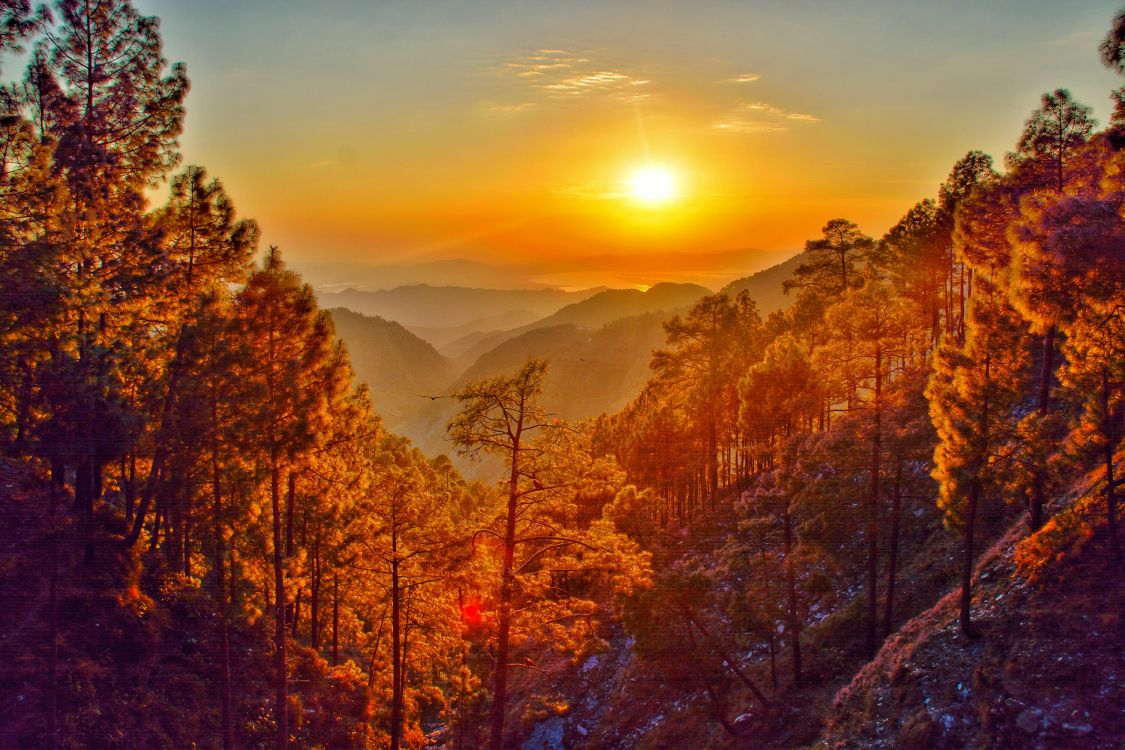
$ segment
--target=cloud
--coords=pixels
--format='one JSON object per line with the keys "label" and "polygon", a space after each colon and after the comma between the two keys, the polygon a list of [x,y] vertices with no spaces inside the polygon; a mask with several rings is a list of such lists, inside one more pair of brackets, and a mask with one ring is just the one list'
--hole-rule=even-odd
{"label": "cloud", "polygon": [[651,96],[651,81],[637,77],[626,71],[614,68],[594,59],[592,54],[559,49],[541,49],[504,62],[499,67],[500,73],[517,78],[528,88],[527,92],[543,99],[560,101],[595,97],[626,102],[636,102]]}
{"label": "cloud", "polygon": [[568,71],[589,62],[587,58],[561,50],[553,49],[542,49],[503,63],[501,67],[519,78],[530,79],[549,76],[560,71]]}
{"label": "cloud", "polygon": [[496,104],[487,107],[487,110],[492,113],[502,115],[512,115],[522,113],[534,108],[537,105],[533,102],[526,101],[522,102],[505,104]]}
{"label": "cloud", "polygon": [[726,80],[735,83],[751,83],[759,80],[760,76],[755,73],[743,73]]}
{"label": "cloud", "polygon": [[726,116],[713,124],[713,129],[727,132],[745,134],[773,133],[787,131],[792,123],[810,123],[819,122],[820,118],[810,114],[797,112],[790,112],[779,106],[764,101],[748,101],[739,103],[728,112]]}

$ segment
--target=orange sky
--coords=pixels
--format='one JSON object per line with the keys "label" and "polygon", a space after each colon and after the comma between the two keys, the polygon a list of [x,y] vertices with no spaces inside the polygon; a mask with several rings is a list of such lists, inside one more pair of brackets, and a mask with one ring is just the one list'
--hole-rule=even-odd
{"label": "orange sky", "polygon": [[[581,270],[581,256],[761,249],[763,266],[815,236],[827,220],[842,215],[879,236],[916,201],[933,194],[955,160],[973,147],[992,152],[999,164],[1042,91],[1065,85],[1107,120],[1109,90],[1120,83],[1097,60],[1096,46],[1117,7],[1115,2],[1088,2],[1079,10],[1048,2],[771,2],[624,0],[620,2],[364,2],[341,0],[314,5],[293,0],[183,3],[149,0],[140,10],[161,16],[168,58],[186,61],[193,83],[183,144],[185,157],[223,179],[242,212],[261,221],[266,242],[279,244],[293,262],[383,263],[460,257],[504,264],[575,258],[567,285],[618,281]],[[621,192],[629,172],[646,161],[664,165],[678,176],[680,200],[644,207]]]}

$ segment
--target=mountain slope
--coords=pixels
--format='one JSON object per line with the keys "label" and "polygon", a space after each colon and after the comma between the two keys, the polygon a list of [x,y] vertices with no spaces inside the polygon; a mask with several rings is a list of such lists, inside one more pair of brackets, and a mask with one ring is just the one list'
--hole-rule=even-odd
{"label": "mountain slope", "polygon": [[502,343],[533,330],[568,325],[590,328],[596,328],[624,318],[664,312],[664,318],[671,317],[673,312],[690,306],[712,292],[704,287],[692,284],[661,283],[643,291],[635,289],[620,289],[603,291],[587,299],[567,305],[550,315],[520,328],[486,334],[472,334],[443,347],[443,353],[454,358],[461,367],[469,367],[480,357]]}
{"label": "mountain slope", "polygon": [[606,290],[585,300],[568,305],[532,325],[537,328],[565,324],[589,327],[600,326],[622,318],[663,311],[669,311],[690,306],[712,292],[706,288],[693,284],[659,283],[644,291],[633,289]]}
{"label": "mountain slope", "polygon": [[343,261],[306,263],[295,263],[294,267],[306,280],[319,290],[326,289],[338,290],[352,288],[375,290],[422,284],[490,289],[532,289],[549,288],[550,284],[539,284],[530,277],[528,270],[512,265],[486,263],[463,258],[445,259],[445,260],[375,264]]}
{"label": "mountain slope", "polygon": [[592,289],[575,292],[567,292],[557,289],[521,290],[503,290],[420,284],[376,291],[359,291],[351,288],[336,292],[320,289],[317,294],[321,308],[341,307],[367,315],[373,315],[398,322],[405,326],[449,328],[466,324],[479,319],[505,315],[513,311],[527,311],[540,318],[549,315],[566,305],[586,299],[599,293],[603,289]]}
{"label": "mountain slope", "polygon": [[[648,365],[652,351],[664,342],[663,322],[667,314],[659,312],[621,319],[592,330],[570,324],[530,330],[500,344],[484,354],[449,387],[451,392],[472,381],[516,371],[531,355],[548,360],[550,367],[545,382],[542,402],[545,410],[566,419],[581,419],[620,409],[637,395],[650,374]],[[471,478],[494,478],[495,464],[475,464],[454,455],[453,447],[446,439],[445,428],[460,406],[456,400],[447,398],[429,402],[399,426],[399,430],[429,455],[445,453],[453,457],[458,469]]]}
{"label": "mountain slope", "polygon": [[487,333],[517,328],[534,322],[542,317],[531,310],[511,310],[506,312],[482,318],[478,318],[456,326],[407,326],[408,330],[429,343],[451,359],[456,357],[443,351],[443,347],[451,343],[474,335],[483,336]]}
{"label": "mountain slope", "polygon": [[[5,604],[0,610],[0,748],[132,750],[139,748],[221,748],[221,714],[217,691],[220,644],[219,616],[208,581],[183,575],[162,563],[163,556],[120,545],[121,519],[101,510],[85,525],[69,509],[74,497],[42,477],[36,464],[0,457],[0,594]],[[377,736],[370,728],[371,705],[363,676],[355,669],[331,668],[314,650],[293,644],[289,653],[290,669],[301,678],[291,680],[291,699],[304,709],[301,723],[294,726],[295,747],[371,748]],[[274,726],[262,709],[272,701],[273,649],[265,628],[238,616],[229,624],[234,747],[257,748],[273,746]],[[56,715],[54,738],[49,731],[51,713]]]}
{"label": "mountain slope", "polygon": [[751,298],[757,303],[759,311],[764,317],[773,312],[784,308],[794,299],[782,291],[783,283],[791,277],[796,269],[805,259],[805,254],[801,253],[779,264],[731,282],[720,291],[732,298],[744,290],[748,291]]}
{"label": "mountain slope", "polygon": [[1104,483],[1086,480],[1041,531],[1028,538],[1022,520],[977,561],[972,616],[983,637],[971,642],[957,629],[958,591],[954,591],[903,627],[838,695],[828,719],[825,746],[838,750],[990,748],[1120,749],[1125,728],[1125,583],[1110,550],[1104,512]]}
{"label": "mountain slope", "polygon": [[394,430],[403,419],[419,407],[424,397],[441,393],[457,375],[453,363],[441,355],[429,344],[411,333],[398,323],[338,308],[330,310],[339,337],[345,342],[357,379],[369,387],[374,408],[384,419],[389,429]]}

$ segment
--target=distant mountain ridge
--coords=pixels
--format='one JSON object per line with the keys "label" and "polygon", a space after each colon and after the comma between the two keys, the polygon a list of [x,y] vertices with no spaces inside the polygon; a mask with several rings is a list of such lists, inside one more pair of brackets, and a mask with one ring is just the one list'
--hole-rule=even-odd
{"label": "distant mountain ridge", "polygon": [[496,259],[485,261],[460,258],[382,262],[371,260],[297,262],[294,268],[319,291],[338,291],[348,288],[363,290],[389,290],[397,287],[421,284],[504,290],[556,288],[582,288],[596,283],[615,288],[633,288],[660,282],[693,283],[714,289],[749,272],[757,271],[784,260],[793,252],[748,248],[710,251],[665,251],[641,253],[599,253],[584,255],[542,255],[532,252],[507,260]]}
{"label": "distant mountain ridge", "polygon": [[719,292],[733,298],[745,289],[757,305],[760,313],[764,316],[788,306],[794,299],[783,291],[783,283],[792,277],[796,269],[805,259],[805,253],[800,253],[779,264],[731,282]]}
{"label": "distant mountain ridge", "polygon": [[[502,331],[474,331],[436,348],[400,323],[343,310],[332,310],[340,336],[347,342],[359,380],[371,386],[373,401],[391,428],[411,439],[428,455],[448,454],[467,477],[491,480],[498,466],[494,463],[475,464],[456,455],[446,437],[446,428],[460,404],[448,396],[470,382],[516,370],[532,355],[549,361],[550,370],[544,385],[543,404],[548,411],[566,419],[581,419],[619,410],[637,396],[650,374],[651,353],[664,345],[664,321],[687,310],[712,291],[695,284],[659,283],[645,291],[634,289],[601,290],[557,308],[525,325]],[[790,303],[781,286],[803,259],[800,254],[780,264],[732,282],[720,292],[732,296],[746,289],[764,316]],[[458,300],[498,300],[478,292],[496,291],[418,286],[394,290],[415,305],[420,298],[435,303],[432,313],[466,317],[469,313],[455,306]],[[461,324],[462,330],[512,319],[512,312],[491,318],[476,318]],[[359,292],[356,300],[394,300],[395,294]],[[550,296],[539,290],[525,293],[557,301],[562,291]],[[503,291],[504,300],[522,300],[518,292]],[[449,335],[454,326],[435,326],[438,335]]]}
{"label": "distant mountain ridge", "polygon": [[430,344],[414,335],[397,322],[367,316],[345,309],[335,308],[330,310],[338,336],[347,346],[352,366],[358,380],[368,386],[375,409],[384,419],[387,426],[393,430],[407,417],[419,408],[426,397],[443,393],[458,373],[453,363],[438,353]]}
{"label": "distant mountain ridge", "polygon": [[439,260],[383,263],[357,262],[319,262],[294,264],[295,269],[318,290],[336,291],[349,288],[365,290],[386,290],[413,285],[450,286],[505,290],[550,289],[552,285],[534,281],[525,269],[505,264],[495,264],[461,258]]}
{"label": "distant mountain ridge", "polygon": [[[506,340],[483,354],[448,387],[451,393],[471,382],[517,370],[531,355],[547,360],[550,367],[545,381],[542,402],[546,411],[565,419],[582,419],[621,409],[637,395],[650,374],[649,365],[652,351],[660,347],[664,340],[663,322],[670,316],[664,312],[621,318],[594,329],[568,324],[532,329]],[[417,412],[400,424],[400,431],[429,455],[448,454],[466,477],[491,480],[499,466],[494,462],[476,463],[455,455],[446,435],[446,426],[461,405],[454,399],[443,399],[423,403]]]}
{"label": "distant mountain ridge", "polygon": [[[692,284],[660,283],[644,291],[633,289],[606,290],[584,300],[567,305],[551,315],[516,329],[484,335],[470,335],[442,347],[442,352],[463,367],[469,367],[479,357],[500,344],[530,331],[562,325],[595,328],[623,318],[660,312],[668,312],[689,307],[712,292],[707,288]],[[469,347],[462,346],[471,341]]]}
{"label": "distant mountain ridge", "polygon": [[584,300],[605,290],[598,288],[572,292],[555,289],[528,289],[506,290],[451,286],[431,286],[424,283],[386,290],[364,291],[349,288],[342,291],[318,290],[317,296],[322,308],[341,308],[398,322],[405,326],[448,328],[464,325],[475,320],[504,315],[516,310],[527,311],[539,317],[550,315],[566,305]]}

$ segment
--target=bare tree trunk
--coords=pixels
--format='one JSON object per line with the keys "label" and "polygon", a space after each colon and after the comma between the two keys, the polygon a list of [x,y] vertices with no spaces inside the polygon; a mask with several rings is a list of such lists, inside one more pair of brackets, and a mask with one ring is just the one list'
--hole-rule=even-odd
{"label": "bare tree trunk", "polygon": [[294,601],[292,607],[292,621],[288,623],[291,631],[292,636],[295,640],[298,636],[300,612],[303,590],[298,580],[294,596]]}
{"label": "bare tree trunk", "polygon": [[[1040,376],[1038,402],[1038,412],[1044,420],[1048,415],[1050,407],[1050,388],[1053,368],[1054,343],[1056,328],[1052,326],[1044,333],[1043,340],[1042,365]],[[1033,471],[1029,515],[1029,528],[1032,534],[1041,528],[1044,521],[1043,512],[1046,490],[1046,469],[1037,458],[1036,465]]]}
{"label": "bare tree trunk", "polygon": [[1114,457],[1117,441],[1117,431],[1114,421],[1114,416],[1110,412],[1110,385],[1108,368],[1102,367],[1102,388],[1103,430],[1105,441],[1104,453],[1106,481],[1107,516],[1108,530],[1115,559],[1120,560],[1122,556],[1120,543],[1117,528],[1117,517],[1116,482],[1114,474]]}
{"label": "bare tree trunk", "polygon": [[280,496],[280,464],[279,451],[275,443],[271,448],[270,456],[271,472],[271,492],[274,582],[275,592],[275,659],[276,681],[275,710],[277,726],[276,747],[280,750],[286,750],[288,742],[287,679],[285,610],[287,606],[284,581]]}
{"label": "bare tree trunk", "polygon": [[310,644],[314,651],[319,651],[320,643],[320,619],[321,615],[319,605],[322,576],[320,552],[320,530],[318,526],[314,537],[310,602]]}
{"label": "bare tree trunk", "polygon": [[497,647],[497,659],[495,667],[493,704],[491,709],[489,746],[491,750],[502,750],[505,718],[507,677],[512,603],[514,583],[514,552],[518,503],[519,455],[520,447],[518,431],[513,445],[509,483],[509,494],[506,517],[502,571],[502,580],[499,601]]}
{"label": "bare tree trunk", "polygon": [[[972,639],[980,637],[980,633],[973,625],[971,619],[971,592],[974,555],[974,541],[975,522],[981,491],[981,473],[984,469],[988,450],[990,401],[988,397],[986,392],[978,417],[978,429],[975,464],[967,498],[967,504],[963,525],[963,551],[960,604],[960,624],[963,634]],[[984,361],[984,381],[987,385],[991,384],[991,355],[986,353]]]}
{"label": "bare tree trunk", "polygon": [[56,498],[59,490],[53,487],[50,490],[49,512],[51,520],[49,598],[48,602],[49,612],[49,632],[50,644],[48,672],[47,741],[47,747],[58,747],[58,662],[59,640],[58,629],[58,534],[56,514]]}
{"label": "bare tree trunk", "polygon": [[[765,533],[763,528],[760,532],[760,559],[762,567],[762,577],[765,590],[765,598],[767,602],[773,602],[773,595],[771,589],[771,579],[768,562]],[[776,691],[778,685],[776,661],[776,642],[775,627],[771,616],[770,621],[768,645],[769,649],[771,685]]]}
{"label": "bare tree trunk", "polygon": [[719,642],[715,639],[691,613],[685,609],[684,615],[690,626],[694,626],[720,657],[727,666],[765,707],[770,707],[773,705],[756,684],[729,655]]}
{"label": "bare tree trunk", "polygon": [[294,520],[296,485],[296,473],[291,469],[288,473],[285,540],[285,555],[288,559],[294,555]]}
{"label": "bare tree trunk", "polygon": [[979,479],[974,479],[970,487],[965,517],[963,527],[963,552],[960,603],[960,626],[963,633],[970,638],[978,638],[980,634],[971,621],[971,592],[974,550],[974,534],[975,518],[979,501],[980,483]]}
{"label": "bare tree trunk", "polygon": [[214,552],[214,571],[216,579],[216,605],[219,611],[220,650],[219,659],[219,682],[223,744],[223,750],[233,750],[234,746],[228,622],[229,617],[225,581],[226,564],[221,483],[221,468],[219,458],[218,425],[217,404],[213,397],[211,405],[211,452]]}
{"label": "bare tree trunk", "polygon": [[338,573],[333,573],[333,622],[332,645],[332,665],[335,666],[339,663],[339,642],[338,638],[339,628],[339,600]]}
{"label": "bare tree trunk", "polygon": [[182,513],[182,541],[183,573],[186,577],[190,577],[192,573],[191,563],[192,531],[192,524],[191,509],[189,503],[190,501],[185,498],[185,506]]}
{"label": "bare tree trunk", "polygon": [[729,736],[738,736],[733,724],[726,717],[725,707],[701,668],[699,661],[695,656],[697,649],[690,625],[688,629],[689,642],[691,646],[691,654],[689,658],[698,679],[710,699],[714,715]]}
{"label": "bare tree trunk", "polygon": [[400,750],[403,704],[402,683],[401,679],[402,671],[401,592],[399,584],[399,561],[397,557],[397,529],[392,523],[391,560],[391,628],[392,662],[392,695],[390,741],[391,750]]}
{"label": "bare tree trunk", "polygon": [[881,464],[882,416],[882,350],[877,346],[875,350],[875,362],[872,448],[870,472],[870,487],[866,511],[867,561],[867,599],[866,648],[868,660],[874,658],[878,641],[877,628],[877,572],[878,550],[878,518]]}
{"label": "bare tree trunk", "polygon": [[896,462],[895,481],[892,496],[892,506],[887,575],[883,628],[884,636],[889,636],[892,631],[894,598],[895,590],[899,541],[902,491],[902,474],[903,462],[900,457]]}
{"label": "bare tree trunk", "polygon": [[142,531],[148,508],[162,479],[164,466],[167,454],[167,436],[178,395],[178,387],[187,345],[187,339],[182,328],[177,336],[175,354],[170,367],[169,378],[161,409],[161,420],[157,432],[157,443],[153,455],[151,467],[141,494],[140,500],[132,526],[122,543],[129,547],[135,545]]}
{"label": "bare tree trunk", "polygon": [[783,513],[784,547],[786,571],[788,631],[794,685],[800,688],[802,684],[802,665],[800,636],[801,632],[801,621],[798,613],[794,563],[793,558],[793,541],[792,520],[788,498],[786,498]]}

